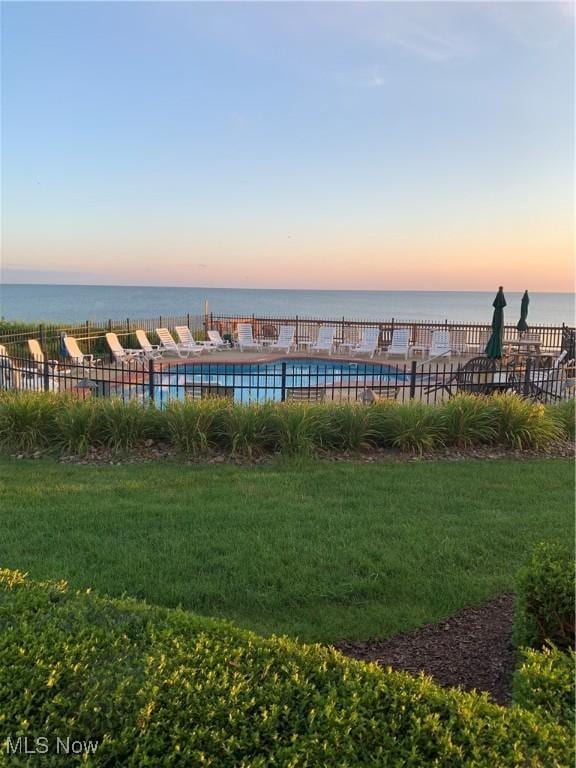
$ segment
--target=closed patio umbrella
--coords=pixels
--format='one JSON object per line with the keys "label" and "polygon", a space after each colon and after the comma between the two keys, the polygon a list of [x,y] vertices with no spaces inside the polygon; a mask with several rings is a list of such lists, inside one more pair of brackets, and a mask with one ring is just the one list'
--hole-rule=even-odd
{"label": "closed patio umbrella", "polygon": [[522,298],[521,305],[521,310],[520,317],[519,321],[517,325],[517,330],[521,333],[525,333],[528,329],[528,325],[526,320],[528,313],[529,300],[528,291],[526,290]]}
{"label": "closed patio umbrella", "polygon": [[504,309],[506,302],[503,291],[503,286],[500,287],[493,303],[494,310],[492,322],[492,333],[485,349],[485,353],[488,358],[495,359],[502,357],[502,342],[504,326]]}

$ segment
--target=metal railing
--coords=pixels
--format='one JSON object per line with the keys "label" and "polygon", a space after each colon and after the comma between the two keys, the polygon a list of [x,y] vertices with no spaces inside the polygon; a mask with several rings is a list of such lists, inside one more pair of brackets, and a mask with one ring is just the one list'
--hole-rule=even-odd
{"label": "metal railing", "polygon": [[298,401],[369,402],[381,398],[404,402],[415,399],[427,403],[440,402],[460,392],[487,394],[498,392],[512,392],[548,403],[574,398],[576,378],[573,368],[562,365],[541,365],[541,360],[527,358],[521,363],[504,365],[499,361],[492,361],[483,371],[468,363],[410,361],[398,365],[378,360],[360,361],[298,357],[271,358],[263,362],[223,362],[215,354],[187,360],[141,360],[111,364],[101,358],[93,365],[71,365],[64,362],[47,361],[39,363],[28,357],[0,355],[0,389],[7,390],[57,392],[81,397],[118,397],[125,401],[135,400],[144,404],[153,403],[162,409],[172,398],[177,400],[223,397],[237,403]]}
{"label": "metal railing", "polygon": [[[410,344],[415,344],[435,330],[448,330],[454,338],[458,337],[463,348],[468,352],[482,353],[491,330],[490,324],[444,322],[398,321],[393,318],[383,321],[291,316],[231,315],[220,314],[194,315],[188,314],[179,316],[163,315],[152,318],[135,320],[128,318],[120,320],[90,321],[62,326],[41,324],[21,331],[0,331],[0,343],[8,349],[9,354],[24,357],[28,354],[27,340],[37,338],[47,357],[53,359],[65,355],[62,343],[62,334],[75,337],[87,353],[110,358],[105,336],[110,331],[117,333],[123,345],[128,348],[138,347],[134,333],[138,328],[146,331],[152,343],[156,343],[155,328],[162,327],[188,326],[196,337],[203,339],[208,329],[218,329],[223,337],[233,338],[238,322],[250,322],[256,337],[267,339],[276,337],[281,325],[295,325],[295,344],[315,341],[320,325],[332,325],[335,330],[336,344],[354,343],[360,340],[366,327],[377,327],[379,331],[378,347],[383,350],[390,344],[394,330],[400,327],[410,329]],[[576,357],[576,330],[568,326],[530,325],[530,332],[538,337],[542,351],[557,355],[561,349],[567,349],[569,358]],[[518,333],[514,324],[504,327],[504,338],[514,340]]]}

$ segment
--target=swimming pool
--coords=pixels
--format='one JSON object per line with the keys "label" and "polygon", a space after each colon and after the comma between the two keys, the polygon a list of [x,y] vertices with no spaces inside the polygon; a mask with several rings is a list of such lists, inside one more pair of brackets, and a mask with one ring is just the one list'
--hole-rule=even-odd
{"label": "swimming pool", "polygon": [[161,405],[174,398],[201,397],[208,394],[228,396],[238,403],[273,401],[281,401],[294,390],[313,390],[320,389],[333,393],[331,399],[341,399],[333,394],[338,392],[345,399],[356,399],[353,394],[368,387],[373,388],[390,385],[402,387],[409,377],[403,370],[384,364],[304,358],[279,360],[255,364],[206,362],[165,366],[156,375],[154,386],[155,401]]}

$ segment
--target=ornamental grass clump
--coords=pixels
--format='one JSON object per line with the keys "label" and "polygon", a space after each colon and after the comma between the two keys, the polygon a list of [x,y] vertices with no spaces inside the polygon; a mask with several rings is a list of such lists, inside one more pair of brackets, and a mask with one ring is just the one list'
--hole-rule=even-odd
{"label": "ornamental grass clump", "polygon": [[5,391],[0,394],[0,446],[5,449],[16,451],[31,451],[51,447],[55,441],[55,419],[60,410],[66,407],[67,400],[54,393]]}
{"label": "ornamental grass clump", "polygon": [[379,444],[388,447],[396,448],[404,452],[421,453],[444,444],[444,429],[439,417],[440,409],[415,401],[401,404],[379,408],[374,417],[376,433]]}
{"label": "ornamental grass clump", "polygon": [[313,455],[330,444],[329,438],[331,431],[328,407],[324,405],[301,403],[279,403],[275,409],[275,429],[280,453],[287,456],[293,456],[304,457]]}
{"label": "ornamental grass clump", "polygon": [[334,450],[349,450],[356,451],[372,447],[375,443],[376,435],[372,408],[359,404],[342,403],[325,406],[325,413],[326,419],[322,439],[324,448]]}
{"label": "ornamental grass clump", "polygon": [[55,415],[55,441],[60,449],[66,453],[80,455],[86,453],[89,448],[101,445],[101,434],[95,401],[91,398],[81,400],[69,398],[65,406],[59,409]]}
{"label": "ornamental grass clump", "polygon": [[503,393],[492,397],[491,404],[494,411],[493,420],[497,429],[497,440],[502,443],[511,447],[519,449],[534,448],[547,450],[562,439],[563,431],[560,422],[551,409],[540,403],[531,401],[514,394]]}
{"label": "ornamental grass clump", "polygon": [[459,394],[440,405],[439,422],[442,427],[445,444],[465,448],[494,442],[497,435],[497,428],[494,422],[494,412],[490,405],[490,401],[485,397],[469,394]]}
{"label": "ornamental grass clump", "polygon": [[563,432],[563,435],[566,440],[574,441],[576,434],[576,400],[572,399],[561,402],[549,406],[549,411],[553,417],[557,420]]}
{"label": "ornamental grass clump", "polygon": [[134,449],[148,438],[148,422],[146,409],[137,400],[130,400],[126,402],[119,398],[94,400],[94,415],[95,427],[101,444],[116,452]]}
{"label": "ornamental grass clump", "polygon": [[166,422],[168,439],[181,452],[195,456],[207,455],[217,447],[224,429],[222,425],[227,417],[228,405],[223,398],[207,398],[202,400],[183,401],[174,399],[169,402],[162,414]]}
{"label": "ornamental grass clump", "polygon": [[267,452],[274,452],[278,447],[277,424],[275,408],[271,403],[238,406],[231,403],[222,411],[217,427],[216,440],[219,446],[233,456],[255,457]]}

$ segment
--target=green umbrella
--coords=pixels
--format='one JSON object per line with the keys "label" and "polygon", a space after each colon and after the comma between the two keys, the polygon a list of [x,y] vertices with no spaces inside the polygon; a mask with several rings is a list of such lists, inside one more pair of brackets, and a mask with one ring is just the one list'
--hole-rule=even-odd
{"label": "green umbrella", "polygon": [[488,358],[496,359],[502,357],[502,342],[504,327],[504,309],[506,302],[503,291],[503,287],[500,287],[493,303],[494,310],[492,322],[492,333],[485,349],[485,353]]}
{"label": "green umbrella", "polygon": [[519,321],[517,325],[517,330],[521,333],[528,331],[528,325],[526,320],[528,313],[529,300],[528,291],[526,290],[522,298],[521,305],[521,310],[520,317]]}

